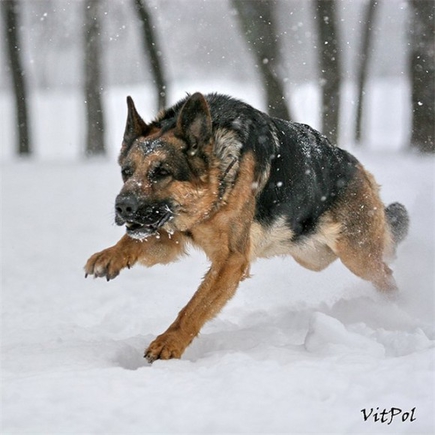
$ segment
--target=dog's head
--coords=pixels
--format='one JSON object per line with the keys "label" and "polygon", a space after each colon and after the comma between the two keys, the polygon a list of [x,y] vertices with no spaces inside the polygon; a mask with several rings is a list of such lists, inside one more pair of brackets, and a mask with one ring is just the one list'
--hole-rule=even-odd
{"label": "dog's head", "polygon": [[203,95],[197,93],[187,98],[182,107],[162,112],[155,122],[147,125],[139,115],[131,98],[127,97],[128,115],[121,153],[119,158],[124,184],[116,199],[115,210],[115,222],[119,225],[125,225],[128,234],[133,238],[142,239],[158,232],[161,227],[169,232],[178,230],[186,231],[194,224],[205,218],[212,209],[217,199],[218,191],[218,175],[213,176],[214,172],[211,162],[213,144],[212,123],[208,104]]}

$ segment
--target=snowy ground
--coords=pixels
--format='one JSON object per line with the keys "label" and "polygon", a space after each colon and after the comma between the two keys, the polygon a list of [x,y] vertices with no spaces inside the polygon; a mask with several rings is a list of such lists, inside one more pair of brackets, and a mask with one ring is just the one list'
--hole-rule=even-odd
{"label": "snowy ground", "polygon": [[[304,270],[289,258],[258,261],[253,268],[253,278],[244,282],[235,297],[215,320],[207,324],[180,360],[157,361],[150,367],[142,357],[144,349],[155,336],[165,330],[192,295],[207,268],[207,260],[196,250],[178,263],[146,269],[138,267],[122,273],[115,281],[84,279],[82,268],[89,255],[115,242],[123,231],[113,225],[112,204],[121,182],[114,160],[87,162],[3,162],[1,166],[2,197],[2,353],[2,433],[75,434],[178,433],[386,433],[434,434],[434,358],[435,330],[434,319],[434,160],[388,150],[382,151],[358,151],[357,155],[383,186],[382,195],[386,203],[398,200],[408,206],[412,221],[409,237],[401,246],[393,267],[401,294],[395,302],[382,299],[370,285],[356,278],[338,262],[320,274]],[[390,425],[370,418],[364,422],[362,409],[401,409],[403,414],[415,409],[404,423],[398,415]]]}

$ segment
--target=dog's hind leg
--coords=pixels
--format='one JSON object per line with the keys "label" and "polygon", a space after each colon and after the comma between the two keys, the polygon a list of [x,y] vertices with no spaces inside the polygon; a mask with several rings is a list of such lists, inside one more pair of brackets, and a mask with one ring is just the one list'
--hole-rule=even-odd
{"label": "dog's hind leg", "polygon": [[382,258],[382,247],[376,243],[361,243],[356,245],[355,241],[346,236],[337,242],[335,252],[345,266],[356,275],[365,280],[371,281],[377,289],[383,291],[395,291],[397,287],[391,270]]}
{"label": "dog's hind leg", "polygon": [[391,251],[394,244],[393,236],[389,225],[384,206],[379,197],[379,189],[372,176],[362,166],[331,214],[335,220],[341,224],[341,230],[334,244],[330,246],[346,267],[356,275],[373,283],[376,288],[382,291],[394,291],[397,287],[392,272],[385,262],[385,258]]}

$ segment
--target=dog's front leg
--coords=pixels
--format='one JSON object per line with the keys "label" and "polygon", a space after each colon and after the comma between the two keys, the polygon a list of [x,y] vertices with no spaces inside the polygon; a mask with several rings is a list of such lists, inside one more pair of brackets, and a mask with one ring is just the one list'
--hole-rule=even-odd
{"label": "dog's front leg", "polygon": [[149,363],[159,359],[180,358],[186,348],[199,332],[204,323],[214,317],[234,294],[240,281],[246,276],[249,264],[246,254],[231,253],[221,261],[212,264],[201,285],[186,307],[182,309],[177,318],[169,328],[152,342],[144,354]]}
{"label": "dog's front leg", "polygon": [[105,277],[108,281],[115,278],[119,274],[122,269],[131,267],[138,261],[144,265],[149,267],[159,263],[165,264],[175,260],[184,252],[185,238],[180,234],[170,235],[162,230],[158,235],[154,235],[142,240],[137,240],[125,235],[121,238],[117,244],[91,256],[85,266],[85,270],[86,276],[91,275],[95,277]]}

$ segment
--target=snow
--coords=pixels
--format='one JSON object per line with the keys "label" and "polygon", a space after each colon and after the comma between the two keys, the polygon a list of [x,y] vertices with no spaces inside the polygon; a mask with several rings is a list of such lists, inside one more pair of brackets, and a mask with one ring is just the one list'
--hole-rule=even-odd
{"label": "snow", "polygon": [[[144,347],[166,329],[196,289],[209,264],[201,252],[192,250],[189,256],[174,264],[146,269],[139,266],[123,272],[113,281],[84,279],[83,265],[91,254],[116,242],[124,231],[113,224],[113,201],[122,183],[115,159],[83,161],[59,157],[54,139],[38,157],[36,162],[6,159],[1,163],[2,203],[2,329],[1,333],[2,405],[2,433],[74,434],[177,433],[398,433],[434,434],[434,352],[435,336],[434,313],[434,159],[393,150],[390,140],[393,130],[388,118],[385,124],[371,113],[384,146],[353,150],[381,185],[384,202],[404,202],[411,215],[410,233],[401,246],[393,266],[400,293],[394,301],[384,297],[337,262],[319,274],[305,270],[288,257],[259,261],[252,266],[252,278],[243,282],[234,298],[214,320],[208,323],[180,360],[158,361],[149,366],[143,358]],[[409,413],[415,407],[414,422],[395,417],[391,424],[375,422],[372,414],[365,422],[362,410],[389,410],[394,407]],[[44,113],[53,113],[47,108],[58,100],[40,98],[37,105],[44,103]],[[119,141],[125,119],[117,126],[109,127]],[[62,125],[54,124],[55,130],[63,130]],[[68,158],[75,154],[68,148]]]}

